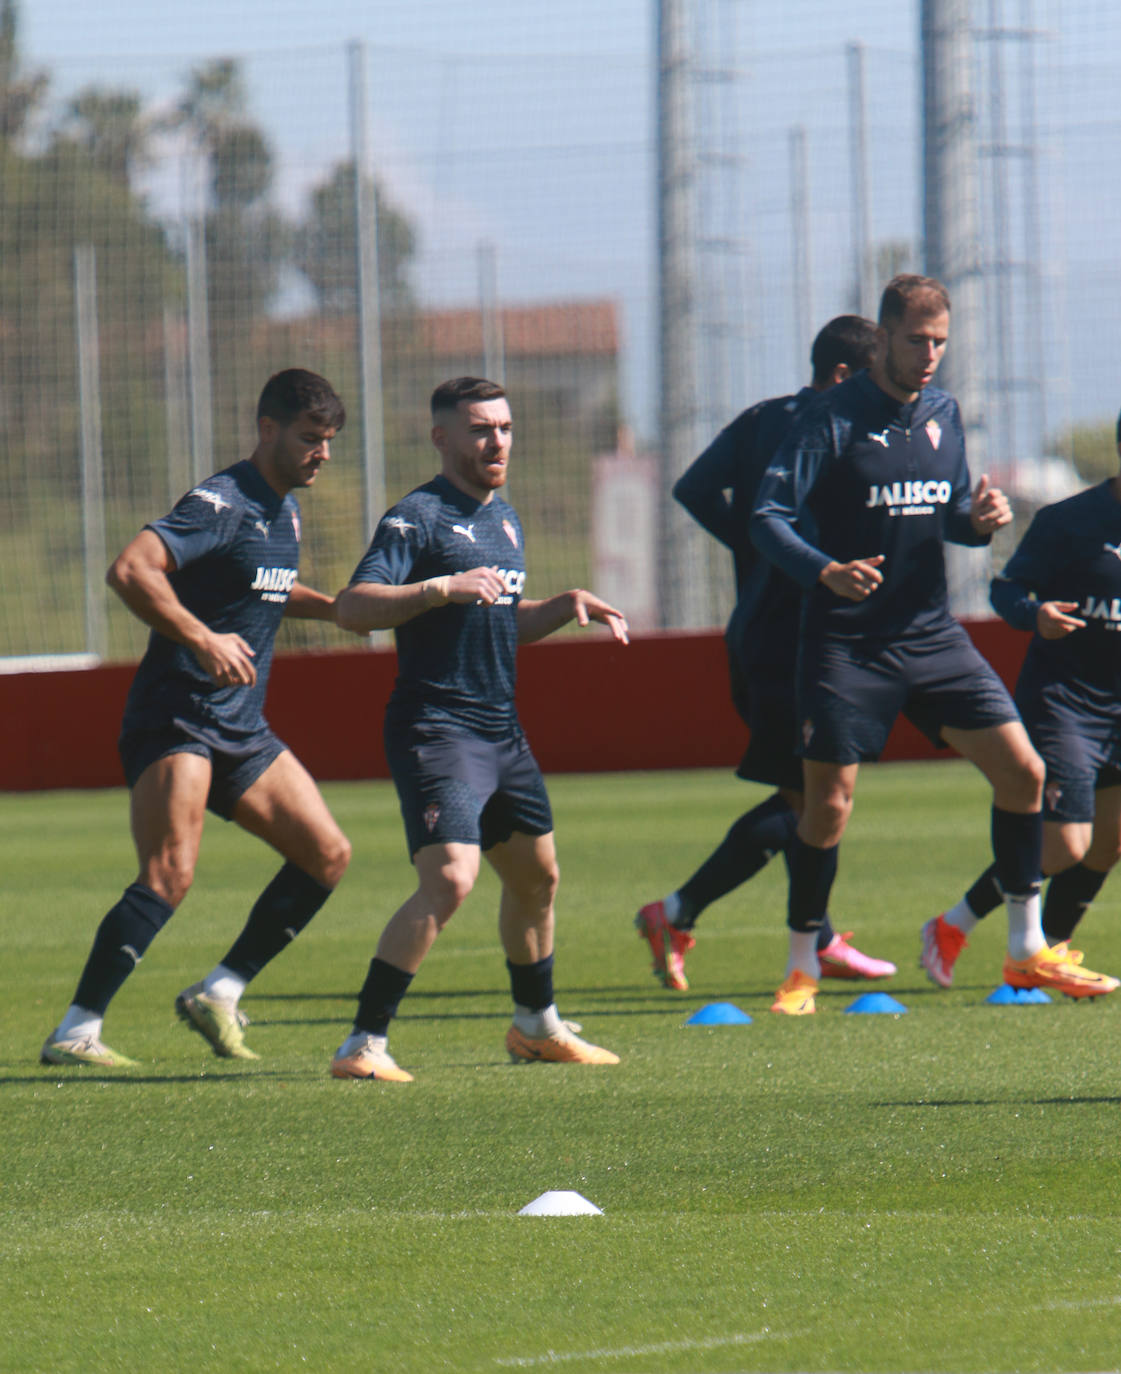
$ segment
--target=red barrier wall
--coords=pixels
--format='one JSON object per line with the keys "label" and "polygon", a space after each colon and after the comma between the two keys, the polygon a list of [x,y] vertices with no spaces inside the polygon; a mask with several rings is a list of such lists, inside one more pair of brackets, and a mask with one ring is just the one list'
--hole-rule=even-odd
{"label": "red barrier wall", "polygon": [[[519,711],[529,739],[545,772],[610,771],[735,765],[746,743],[746,733],[728,698],[725,646],[719,632],[644,635],[625,647],[600,634],[566,636],[522,649],[519,659]],[[123,781],[115,748],[119,724],[133,665],[114,665],[49,673],[0,674],[0,719],[3,723],[0,777],[1,790],[118,786]],[[382,714],[397,669],[394,652],[282,655],[274,662],[267,712],[272,725],[320,781],[388,776],[381,740]],[[1013,684],[1029,639],[998,620],[972,622],[966,626],[977,645],[1009,685]],[[885,759],[930,758],[936,753],[914,728],[901,719],[892,732]]]}

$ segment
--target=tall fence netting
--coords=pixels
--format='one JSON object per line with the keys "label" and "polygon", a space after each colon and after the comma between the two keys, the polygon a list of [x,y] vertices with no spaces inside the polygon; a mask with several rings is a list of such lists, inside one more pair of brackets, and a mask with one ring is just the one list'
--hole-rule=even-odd
{"label": "tall fence netting", "polygon": [[[589,583],[622,600],[641,628],[664,626],[657,510],[667,495],[659,464],[656,63],[651,39],[630,57],[404,51],[373,38],[359,46],[70,63],[48,72],[16,64],[0,94],[0,655],[135,657],[145,633],[101,583],[112,554],[202,476],[249,454],[257,394],[270,372],[295,364],[325,373],[345,399],[350,417],[323,478],[303,500],[304,580],[331,591],[345,583],[366,544],[370,498],[390,503],[434,471],[426,401],[436,382],[466,372],[504,379],[516,417],[511,493],[526,525],[531,595]],[[690,10],[698,415],[711,434],[749,403],[805,383],[811,334],[834,313],[874,310],[879,287],[894,271],[923,268],[922,71],[917,10],[866,0],[822,23],[820,5],[794,0],[780,10],[734,0],[699,0]],[[1100,0],[1067,5],[975,0],[972,23],[985,292],[983,460],[1015,494],[1019,516],[1116,467],[1114,333],[1121,255],[1109,230],[1118,193],[1109,172],[1121,122],[1109,94],[1121,12]],[[717,625],[730,607],[730,561],[715,547],[678,575],[706,580],[705,621]],[[296,622],[284,629],[280,648],[353,646],[329,626]],[[371,234],[377,253],[376,294],[358,266]],[[573,21],[610,22],[591,0],[576,0]]]}

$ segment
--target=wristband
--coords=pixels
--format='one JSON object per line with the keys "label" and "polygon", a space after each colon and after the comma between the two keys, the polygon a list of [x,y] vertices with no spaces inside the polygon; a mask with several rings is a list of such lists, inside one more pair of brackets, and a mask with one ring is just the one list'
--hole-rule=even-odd
{"label": "wristband", "polygon": [[446,604],[450,599],[450,576],[444,575],[426,580],[422,583],[424,590],[424,599],[426,607],[433,607]]}

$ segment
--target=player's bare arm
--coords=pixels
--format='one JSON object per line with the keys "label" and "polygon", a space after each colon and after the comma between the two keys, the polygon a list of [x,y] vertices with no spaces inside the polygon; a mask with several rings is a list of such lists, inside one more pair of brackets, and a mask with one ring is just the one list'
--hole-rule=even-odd
{"label": "player's bare arm", "polygon": [[863,601],[883,583],[883,577],[879,570],[884,561],[884,555],[877,555],[871,558],[856,560],[843,564],[832,561],[821,570],[819,581],[837,596],[857,602]]}
{"label": "player's bare arm", "polygon": [[518,643],[530,643],[545,637],[574,619],[583,627],[594,621],[607,625],[618,642],[629,643],[629,630],[624,614],[587,590],[573,589],[544,600],[520,600],[518,607]]}
{"label": "player's bare arm", "polygon": [[971,523],[978,534],[990,534],[1012,521],[1013,517],[1010,505],[1006,496],[1000,489],[989,485],[989,476],[982,473],[973,492],[970,516]]}
{"label": "player's bare arm", "polygon": [[1062,639],[1079,629],[1085,628],[1086,622],[1074,614],[1078,609],[1078,602],[1047,601],[1040,605],[1036,619],[1038,632],[1043,639],[1052,640]]}
{"label": "player's bare arm", "polygon": [[284,609],[284,614],[287,618],[320,620],[335,623],[336,619],[336,599],[297,581],[292,587]]}
{"label": "player's bare arm", "polygon": [[240,635],[216,633],[187,609],[178,598],[168,578],[176,565],[167,547],[154,531],[144,530],[131,541],[112,564],[106,576],[107,583],[138,618],[164,636],[188,647],[211,678],[220,686],[255,684],[254,651]]}
{"label": "player's bare arm", "polygon": [[341,628],[357,634],[366,634],[373,630],[394,628],[426,612],[451,603],[492,605],[505,591],[505,583],[494,568],[480,567],[464,572],[427,579],[420,582],[401,585],[369,582],[356,583],[342,590],[336,599],[336,618]]}

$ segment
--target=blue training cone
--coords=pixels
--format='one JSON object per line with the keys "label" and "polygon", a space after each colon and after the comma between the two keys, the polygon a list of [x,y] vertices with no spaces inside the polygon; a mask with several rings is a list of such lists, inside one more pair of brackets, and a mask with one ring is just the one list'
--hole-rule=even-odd
{"label": "blue training cone", "polygon": [[689,1017],[684,1024],[706,1026],[751,1024],[752,1018],[732,1003],[718,1002],[706,1005]]}
{"label": "blue training cone", "polygon": [[878,992],[864,994],[858,997],[845,1009],[846,1013],[869,1014],[889,1014],[896,1015],[907,1012],[908,1008],[886,993]]}
{"label": "blue training cone", "polygon": [[994,1005],[1025,1005],[1050,1004],[1052,999],[1046,991],[1040,988],[1026,989],[1017,989],[1003,983],[984,1000],[988,1003]]}

